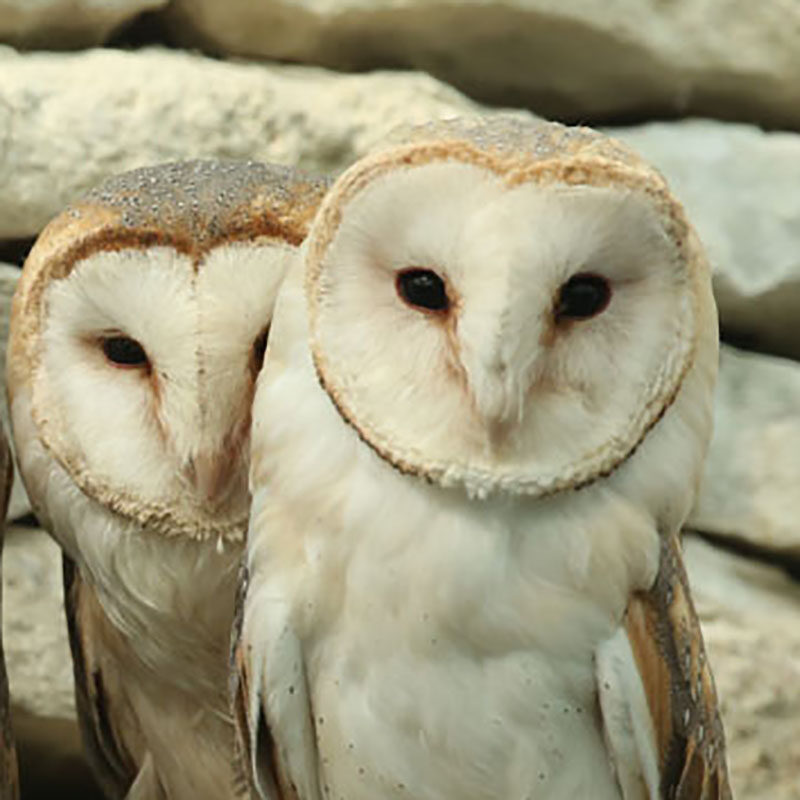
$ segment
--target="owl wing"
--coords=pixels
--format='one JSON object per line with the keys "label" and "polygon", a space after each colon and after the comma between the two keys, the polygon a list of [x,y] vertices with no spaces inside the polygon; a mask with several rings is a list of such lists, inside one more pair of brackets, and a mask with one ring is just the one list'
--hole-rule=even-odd
{"label": "owl wing", "polygon": [[652,589],[632,595],[623,624],[615,636],[601,647],[597,655],[597,682],[605,736],[625,800],[731,800],[732,794],[727,773],[724,738],[713,679],[709,668],[699,623],[690,595],[677,535],[663,541],[658,575]]}
{"label": "owl wing", "polygon": [[310,699],[300,641],[291,627],[286,607],[280,600],[270,597],[267,602],[259,602],[257,587],[251,585],[247,569],[241,570],[232,648],[232,694],[239,766],[242,777],[240,791],[247,787],[254,797],[264,800],[321,800],[317,774],[317,754]]}
{"label": "owl wing", "polygon": [[249,674],[249,665],[242,636],[244,605],[248,583],[247,559],[243,559],[239,571],[234,617],[232,628],[230,658],[230,695],[235,729],[236,771],[235,796],[240,797],[259,796],[277,800],[279,796],[275,788],[275,780],[274,767],[267,769],[267,782],[270,786],[272,794],[259,793],[256,788],[256,769],[253,744],[258,738],[257,724],[252,724],[250,707],[251,685]]}
{"label": "owl wing", "polygon": [[133,759],[117,736],[112,722],[113,704],[100,660],[93,644],[94,636],[105,627],[104,613],[90,585],[84,581],[76,564],[65,553],[62,561],[65,607],[73,667],[77,713],[84,747],[94,773],[107,797],[114,798],[125,798],[136,780],[138,770]]}

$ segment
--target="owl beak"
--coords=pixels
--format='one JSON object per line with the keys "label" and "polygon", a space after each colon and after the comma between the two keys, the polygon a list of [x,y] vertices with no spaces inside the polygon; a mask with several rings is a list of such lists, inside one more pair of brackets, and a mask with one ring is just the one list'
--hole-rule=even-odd
{"label": "owl beak", "polygon": [[[499,297],[488,296],[484,298],[485,307],[462,317],[458,333],[459,344],[457,357],[462,367],[475,409],[490,437],[511,435],[514,428],[523,421],[529,389],[537,375],[538,349],[535,344],[541,337],[539,317],[508,303],[508,292],[504,291]],[[519,307],[534,308],[539,298],[531,297],[529,303],[518,303]]]}
{"label": "owl beak", "polygon": [[481,361],[474,361],[464,366],[476,410],[487,428],[493,430],[505,430],[516,423],[521,422],[528,379],[528,374],[520,375],[514,367],[498,359],[488,365]]}
{"label": "owl beak", "polygon": [[232,476],[235,471],[233,467],[235,461],[228,452],[201,452],[196,454],[190,459],[187,469],[188,476],[198,493],[206,500],[212,503],[217,503],[223,500],[232,482]]}

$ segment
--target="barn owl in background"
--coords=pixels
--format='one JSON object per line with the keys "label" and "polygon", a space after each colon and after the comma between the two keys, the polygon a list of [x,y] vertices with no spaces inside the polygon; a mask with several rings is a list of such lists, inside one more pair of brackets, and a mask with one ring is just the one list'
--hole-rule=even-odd
{"label": "barn owl in background", "polygon": [[112,179],[53,221],[43,232],[26,262],[13,305],[8,366],[9,402],[20,471],[38,517],[64,549],[65,596],[82,733],[94,769],[108,797],[216,800],[233,795],[231,766],[234,736],[228,701],[228,658],[236,579],[248,514],[247,464],[251,404],[255,377],[261,365],[277,288],[306,231],[326,184],[283,169],[247,163],[188,162],[138,170]]}
{"label": "barn owl in background", "polygon": [[[11,722],[9,689],[2,642],[2,630],[0,627],[0,800],[19,800],[19,781],[15,742]],[[4,537],[6,517],[13,478],[13,463],[9,447],[4,433],[0,427],[0,514],[0,544]],[[2,575],[0,571],[0,598],[2,591]]]}
{"label": "barn owl in background", "polygon": [[717,354],[717,324],[707,263],[693,230],[660,175],[622,145],[589,130],[502,120],[431,124],[355,164],[333,184],[278,298],[267,355],[254,398],[250,483],[253,494],[238,641],[234,651],[234,702],[244,764],[255,796],[272,800],[576,800],[729,799],[723,737],[712,678],[682,564],[679,531],[693,502],[710,433]]}

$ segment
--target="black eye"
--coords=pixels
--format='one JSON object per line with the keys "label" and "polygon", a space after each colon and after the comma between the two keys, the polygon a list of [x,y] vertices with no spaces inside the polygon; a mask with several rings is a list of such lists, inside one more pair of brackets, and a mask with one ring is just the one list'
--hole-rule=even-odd
{"label": "black eye", "polygon": [[117,365],[129,367],[139,367],[148,365],[148,358],[142,346],[134,339],[124,336],[112,336],[102,339],[102,349],[107,359]]}
{"label": "black eye", "polygon": [[580,273],[572,277],[561,286],[556,304],[555,315],[557,321],[587,319],[601,313],[607,306],[611,297],[611,287],[608,281],[600,275],[589,273]]}
{"label": "black eye", "polygon": [[263,365],[265,353],[267,345],[269,326],[268,326],[261,331],[261,332],[254,341],[253,346],[253,359],[256,371],[257,373]]}
{"label": "black eye", "polygon": [[433,271],[425,269],[410,268],[397,273],[396,286],[399,296],[409,305],[434,311],[444,311],[448,309],[450,303],[443,280]]}

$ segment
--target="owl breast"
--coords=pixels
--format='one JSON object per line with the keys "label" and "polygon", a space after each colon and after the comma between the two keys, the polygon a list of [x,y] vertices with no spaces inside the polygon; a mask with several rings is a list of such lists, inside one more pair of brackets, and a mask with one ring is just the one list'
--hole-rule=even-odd
{"label": "owl breast", "polygon": [[[658,541],[647,525],[623,525],[622,531],[588,516],[566,517],[557,500],[534,515],[526,501],[467,503],[434,489],[403,490],[404,478],[378,464],[375,473],[362,469],[358,487],[340,514],[299,520],[303,507],[297,504],[290,513],[310,532],[305,573],[314,572],[313,595],[306,594],[311,581],[296,584],[295,609],[305,656],[318,745],[320,788],[330,798],[415,797],[427,800],[547,797],[553,800],[581,797],[618,800],[620,795],[603,740],[596,693],[594,651],[620,624],[631,585],[642,576],[622,560],[610,561],[605,556],[637,538],[646,548]],[[382,528],[361,536],[353,523],[377,497],[383,497]],[[600,570],[607,570],[606,580],[596,580]],[[608,502],[623,502],[606,491]]]}
{"label": "owl breast", "polygon": [[[320,782],[335,798],[413,797],[428,800],[548,797],[555,800],[590,796],[599,800],[621,800],[595,718],[596,706],[590,662],[560,665],[570,676],[570,682],[559,680],[541,659],[530,653],[512,653],[485,660],[471,654],[448,652],[437,658],[401,653],[379,666],[372,663],[363,673],[354,658],[341,659],[338,650],[368,653],[369,641],[337,641],[320,660],[320,673],[314,694],[320,765]],[[445,642],[435,645],[447,650]]]}

